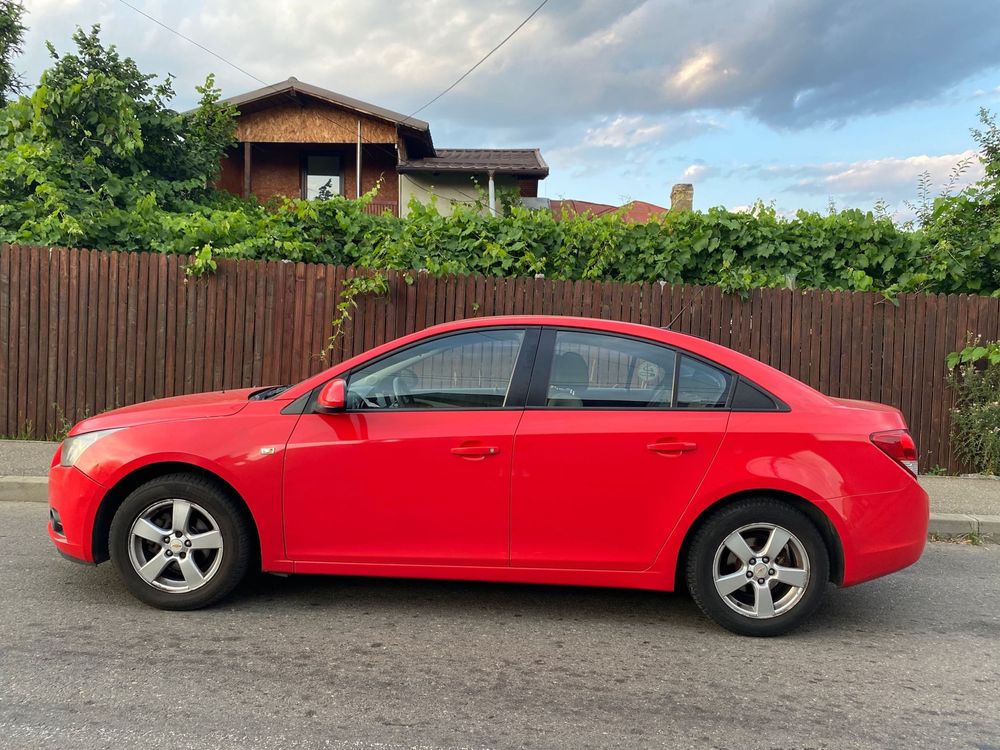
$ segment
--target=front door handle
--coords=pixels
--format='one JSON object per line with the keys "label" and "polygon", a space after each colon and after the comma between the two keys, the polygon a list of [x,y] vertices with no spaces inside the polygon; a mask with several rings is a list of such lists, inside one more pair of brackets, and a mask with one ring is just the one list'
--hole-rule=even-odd
{"label": "front door handle", "polygon": [[648,449],[655,452],[669,454],[676,454],[693,451],[697,448],[697,444],[692,442],[672,441],[650,443],[647,447]]}
{"label": "front door handle", "polygon": [[495,455],[500,452],[499,448],[495,446],[482,446],[478,445],[470,446],[463,445],[451,449],[451,452],[456,455],[466,457],[483,457]]}

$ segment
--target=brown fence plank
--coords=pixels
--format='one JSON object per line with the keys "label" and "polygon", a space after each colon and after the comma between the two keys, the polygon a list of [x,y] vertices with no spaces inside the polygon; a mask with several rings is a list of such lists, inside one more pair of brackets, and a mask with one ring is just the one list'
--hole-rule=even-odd
{"label": "brown fence plank", "polygon": [[18,423],[17,408],[21,361],[18,341],[20,334],[20,317],[24,306],[23,299],[27,292],[20,274],[20,266],[25,253],[15,247],[10,253],[10,276],[11,290],[9,296],[9,341],[7,350],[10,357],[8,375],[5,392],[8,412],[7,431],[12,434],[20,434],[23,426]]}
{"label": "brown fence plank", "polygon": [[12,434],[14,431],[8,420],[9,410],[7,398],[10,392],[8,377],[11,372],[10,364],[14,359],[9,347],[10,341],[9,321],[12,307],[11,296],[10,269],[12,251],[8,244],[0,244],[0,390],[0,434]]}

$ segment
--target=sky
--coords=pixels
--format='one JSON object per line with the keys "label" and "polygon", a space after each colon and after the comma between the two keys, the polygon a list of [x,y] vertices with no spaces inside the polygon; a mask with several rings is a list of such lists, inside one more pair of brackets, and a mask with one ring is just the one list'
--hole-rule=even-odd
{"label": "sky", "polygon": [[[1000,2],[991,0],[552,0],[504,46],[457,87],[418,115],[429,122],[436,147],[540,148],[552,171],[540,185],[540,195],[620,204],[632,199],[667,205],[673,183],[693,182],[697,209],[719,206],[740,210],[761,199],[786,215],[799,209],[868,208],[883,200],[899,220],[911,215],[921,173],[929,172],[934,194],[962,188],[983,174],[972,133],[980,106],[1000,112]],[[437,95],[521,22],[540,0],[129,0],[132,4],[269,84],[291,77],[407,114]],[[118,0],[25,0],[29,31],[18,67],[33,84],[49,62],[45,40],[67,52],[75,26],[102,25],[102,37],[150,73],[175,75],[176,109],[186,109],[196,101],[194,88],[213,72],[226,97],[260,87],[257,81],[148,20]]]}

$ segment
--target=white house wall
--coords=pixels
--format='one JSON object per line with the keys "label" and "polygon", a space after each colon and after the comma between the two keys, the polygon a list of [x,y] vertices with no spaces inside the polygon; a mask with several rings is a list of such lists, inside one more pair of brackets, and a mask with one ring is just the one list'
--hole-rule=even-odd
{"label": "white house wall", "polygon": [[[408,213],[410,199],[415,198],[422,203],[430,203],[432,198],[436,198],[437,209],[443,215],[450,215],[454,203],[471,203],[480,198],[486,203],[487,178],[485,174],[477,177],[479,188],[471,175],[433,174],[401,174],[400,179],[400,212],[402,217]],[[518,190],[517,178],[503,175],[495,178],[496,190]]]}

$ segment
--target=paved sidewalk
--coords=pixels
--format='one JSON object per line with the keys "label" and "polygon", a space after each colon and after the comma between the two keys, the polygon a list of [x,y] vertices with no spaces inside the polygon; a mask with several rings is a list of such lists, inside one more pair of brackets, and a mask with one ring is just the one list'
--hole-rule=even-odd
{"label": "paved sidewalk", "polygon": [[54,442],[15,440],[0,440],[0,475],[7,476],[47,476],[50,464],[58,445]]}
{"label": "paved sidewalk", "polygon": [[[930,533],[936,536],[958,536],[973,534],[1000,540],[1000,479],[960,477],[921,476],[920,481],[930,495],[932,515]],[[43,502],[47,500],[46,476],[58,443],[35,441],[0,441],[0,501],[30,500]]]}

